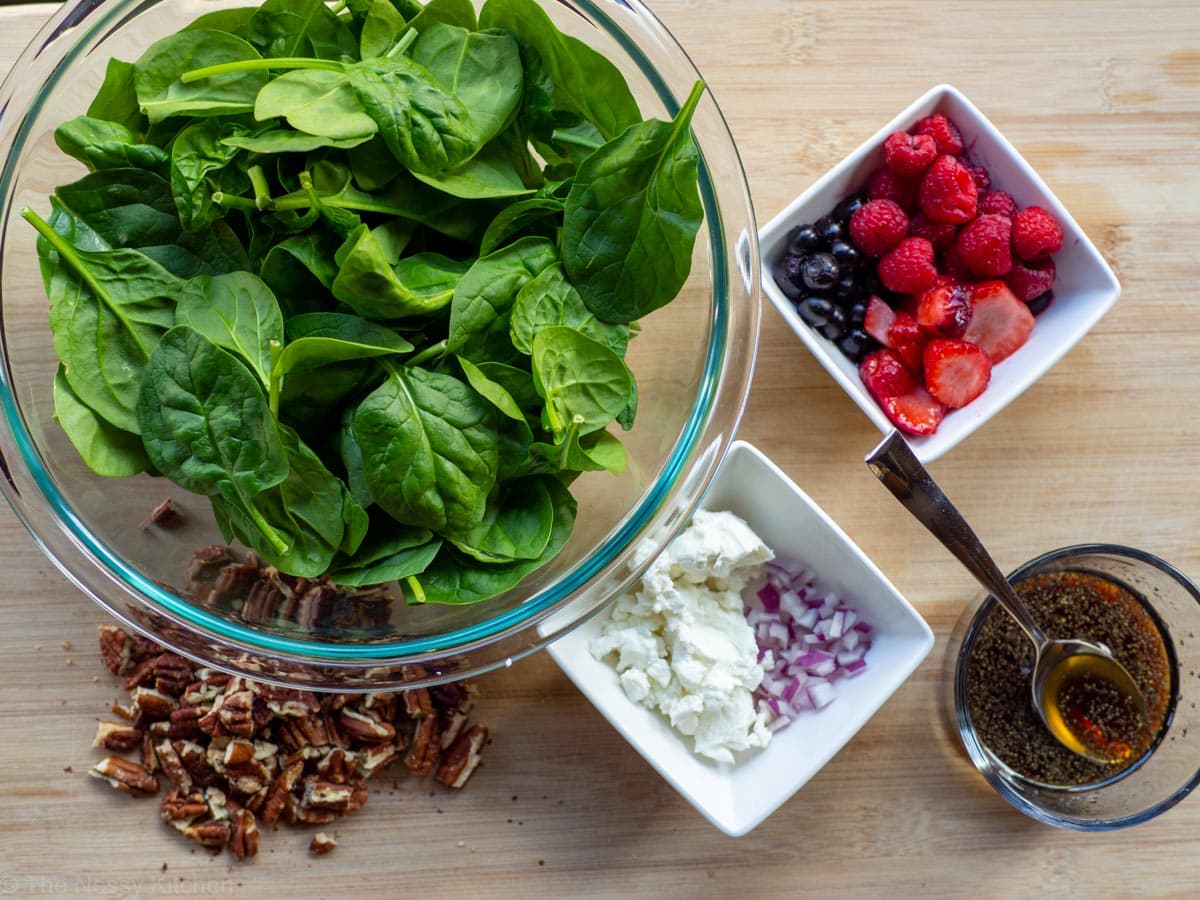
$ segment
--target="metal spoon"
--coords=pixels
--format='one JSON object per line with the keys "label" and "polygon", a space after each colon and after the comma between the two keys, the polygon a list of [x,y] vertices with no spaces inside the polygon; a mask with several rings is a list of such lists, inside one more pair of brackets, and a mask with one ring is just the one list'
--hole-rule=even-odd
{"label": "metal spoon", "polygon": [[[1064,746],[1083,756],[1105,763],[1124,761],[1148,746],[1145,699],[1135,681],[1106,647],[1081,640],[1048,639],[973,531],[915,456],[900,433],[893,431],[866,458],[865,463],[906,509],[938,539],[964,565],[1014,619],[1037,648],[1031,686],[1034,706],[1051,732]],[[1096,729],[1099,723],[1089,722],[1090,730],[1070,715],[1063,716],[1061,691],[1073,681],[1078,687],[1080,678],[1089,680],[1084,690],[1095,688],[1100,680],[1119,693],[1140,722],[1141,733],[1120,735],[1120,740],[1109,742]]]}

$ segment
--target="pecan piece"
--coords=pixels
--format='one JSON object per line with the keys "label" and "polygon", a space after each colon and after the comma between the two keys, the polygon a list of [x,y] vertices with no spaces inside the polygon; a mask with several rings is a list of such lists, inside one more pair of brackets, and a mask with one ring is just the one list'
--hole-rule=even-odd
{"label": "pecan piece", "polygon": [[183,693],[193,680],[194,676],[193,666],[189,661],[176,654],[168,652],[158,657],[155,663],[153,674],[155,688],[160,692],[168,695],[177,697]]}
{"label": "pecan piece", "polygon": [[129,752],[141,747],[144,732],[130,724],[121,722],[99,721],[97,725],[97,731],[92,746],[118,752]]}
{"label": "pecan piece", "polygon": [[339,713],[339,725],[344,735],[352,741],[370,744],[389,742],[395,738],[395,728],[389,724],[378,720],[370,712],[361,712],[350,707],[344,707]]}
{"label": "pecan piece", "polygon": [[439,745],[440,723],[438,718],[430,715],[417,719],[416,729],[413,735],[411,744],[404,758],[404,764],[412,773],[426,776],[434,771],[440,749]]}
{"label": "pecan piece", "polygon": [[[159,654],[155,654],[140,659],[126,676],[122,685],[124,689],[130,691],[139,686],[147,686],[151,684],[154,678],[154,672]],[[135,649],[132,653],[137,654]]]}
{"label": "pecan piece", "polygon": [[183,767],[196,785],[203,787],[215,785],[218,779],[218,774],[213,766],[208,763],[206,749],[197,743],[189,740],[175,740],[171,743]]}
{"label": "pecan piece", "polygon": [[349,785],[336,783],[325,780],[316,775],[309,775],[304,780],[304,788],[300,801],[300,809],[329,809],[339,813],[344,812],[351,802],[353,795],[353,787]]}
{"label": "pecan piece", "polygon": [[320,704],[315,694],[310,691],[288,688],[260,682],[250,682],[249,686],[256,696],[262,699],[270,712],[282,717],[299,717],[314,715],[320,711]]}
{"label": "pecan piece", "polygon": [[157,793],[159,786],[157,779],[141,765],[115,756],[110,755],[96,763],[89,771],[89,775],[106,780],[112,787],[130,794],[141,795]]}
{"label": "pecan piece", "polygon": [[243,689],[230,693],[226,693],[216,709],[220,723],[228,733],[244,737],[252,736],[255,730],[254,713],[254,695],[249,689]]}
{"label": "pecan piece", "polygon": [[435,777],[437,781],[449,787],[462,788],[480,762],[482,748],[486,742],[489,735],[488,727],[476,724],[467,729],[449,748],[439,766]]}
{"label": "pecan piece", "polygon": [[262,809],[261,820],[264,825],[272,825],[278,820],[285,810],[292,791],[302,775],[305,762],[301,759],[287,765],[276,777],[269,789]]}
{"label": "pecan piece", "polygon": [[172,498],[167,497],[151,510],[147,517],[138,527],[143,531],[148,531],[152,525],[165,529],[172,529],[181,525],[185,519],[181,509]]}
{"label": "pecan piece", "polygon": [[184,835],[207,849],[210,853],[217,854],[228,844],[230,835],[230,828],[228,824],[223,822],[209,821],[184,827],[180,830]]}
{"label": "pecan piece", "polygon": [[433,710],[431,697],[429,691],[424,688],[414,688],[404,691],[402,694],[405,710],[408,715],[413,718],[423,718],[432,715]]}
{"label": "pecan piece", "polygon": [[167,778],[177,787],[186,791],[190,791],[193,784],[192,779],[175,748],[170,740],[164,740],[155,745],[154,749],[158,762]]}
{"label": "pecan piece", "polygon": [[178,706],[178,700],[149,687],[138,686],[133,689],[133,702],[135,713],[140,713],[149,720],[156,721],[169,719],[171,714]]}
{"label": "pecan piece", "polygon": [[209,809],[202,792],[198,791],[185,792],[176,786],[165,794],[161,802],[161,815],[164,822],[172,823],[179,822],[190,823],[194,820],[208,813]]}
{"label": "pecan piece", "polygon": [[245,808],[238,808],[233,815],[233,822],[229,837],[229,847],[236,859],[240,861],[257,854],[259,847],[260,833],[253,813]]}
{"label": "pecan piece", "polygon": [[365,777],[369,777],[385,767],[399,756],[399,749],[395,743],[370,746],[363,749],[359,755],[359,769]]}
{"label": "pecan piece", "polygon": [[310,843],[309,848],[311,854],[317,856],[324,855],[332,851],[336,846],[336,840],[325,832],[322,831],[315,834]]}
{"label": "pecan piece", "polygon": [[134,663],[133,654],[135,643],[132,637],[122,629],[113,625],[105,624],[99,626],[99,641],[102,660],[107,669],[115,676],[123,676],[133,669]]}

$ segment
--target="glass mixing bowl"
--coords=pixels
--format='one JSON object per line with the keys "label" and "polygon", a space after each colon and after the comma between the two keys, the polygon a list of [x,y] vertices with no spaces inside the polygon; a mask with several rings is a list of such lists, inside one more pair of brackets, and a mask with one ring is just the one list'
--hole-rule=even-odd
{"label": "glass mixing bowl", "polygon": [[[627,357],[639,384],[639,411],[633,431],[622,434],[629,460],[625,474],[587,473],[572,485],[580,510],[571,541],[553,562],[504,595],[471,606],[409,606],[392,596],[264,613],[213,605],[185,591],[189,564],[198,549],[223,542],[205,498],[186,494],[161,478],[104,479],[87,469],[54,420],[51,390],[56,364],[32,230],[15,212],[27,204],[45,216],[54,186],[76,180],[84,171],[54,146],[55,125],[83,112],[99,87],[109,57],[135,60],[148,45],[211,10],[244,5],[244,0],[78,0],[60,8],[23,54],[0,90],[0,146],[5,148],[0,180],[0,338],[2,342],[0,451],[8,500],[41,548],[75,584],[123,623],[194,659],[258,678],[305,687],[362,690],[435,683],[481,673],[534,651],[597,611],[632,581],[653,555],[632,553],[640,543],[660,548],[682,527],[699,501],[735,433],[751,380],[759,323],[758,254],[753,212],[744,173],[727,125],[710,93],[704,96],[691,124],[701,153],[700,181],[705,217],[695,248],[691,276],[676,301],[646,317]],[[700,77],[687,55],[659,21],[638,0],[546,0],[541,4],[559,27],[605,54],[624,73],[645,116],[670,117]],[[150,511],[168,496],[182,509],[182,525],[171,530],[142,527]]]}
{"label": "glass mixing bowl", "polygon": [[1170,699],[1165,724],[1150,752],[1138,762],[1110,778],[1077,786],[1054,786],[1032,780],[1011,769],[979,738],[967,701],[968,664],[984,621],[999,610],[990,594],[964,611],[949,641],[946,660],[947,704],[955,728],[973,765],[997,793],[1020,811],[1041,822],[1061,828],[1086,831],[1104,831],[1135,825],[1160,815],[1182,800],[1200,784],[1200,710],[1200,650],[1195,637],[1200,628],[1200,591],[1191,580],[1163,560],[1136,549],[1108,544],[1093,544],[1063,548],[1037,557],[1008,576],[1011,583],[1036,575],[1065,572],[1091,575],[1122,587],[1143,603],[1158,627],[1167,651],[1170,679]]}

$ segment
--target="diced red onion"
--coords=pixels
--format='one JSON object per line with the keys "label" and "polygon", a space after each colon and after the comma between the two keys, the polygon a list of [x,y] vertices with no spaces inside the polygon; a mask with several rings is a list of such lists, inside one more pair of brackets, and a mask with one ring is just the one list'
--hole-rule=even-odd
{"label": "diced red onion", "polygon": [[872,627],[836,595],[817,590],[812,572],[797,561],[778,557],[764,566],[765,582],[747,598],[746,617],[759,646],[759,658],[764,666],[764,679],[755,692],[757,708],[767,714],[770,731],[782,730],[802,712],[824,709],[836,698],[835,679],[859,675],[867,666],[866,656],[871,644]]}

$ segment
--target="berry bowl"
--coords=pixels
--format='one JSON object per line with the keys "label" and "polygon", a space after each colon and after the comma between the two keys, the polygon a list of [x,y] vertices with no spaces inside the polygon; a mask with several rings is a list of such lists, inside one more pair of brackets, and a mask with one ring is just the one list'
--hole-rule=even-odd
{"label": "berry bowl", "polygon": [[[848,672],[831,677],[831,693],[813,708],[798,709],[764,747],[735,752],[733,761],[714,761],[695,753],[692,740],[674,729],[665,715],[631,699],[611,657],[596,658],[592,649],[613,616],[610,610],[593,617],[549,646],[548,651],[563,671],[653,768],[718,829],[736,837],[750,832],[808,782],[847,744],[906,680],[933,648],[934,637],[926,622],[844,531],[762,452],[744,441],[735,441],[702,503],[703,511],[727,511],[742,519],[776,556],[773,562],[795,573],[808,585],[809,617],[815,617],[818,599],[835,598],[854,610],[871,645],[862,657],[863,667],[852,664]],[[749,609],[756,609],[756,581],[749,582],[742,593]],[[814,691],[817,678],[807,678],[800,690]],[[781,680],[781,697],[790,694]]]}
{"label": "berry bowl", "polygon": [[[368,13],[368,5],[271,0],[254,12],[235,0],[77,0],[62,5],[25,52],[0,90],[0,342],[0,454],[8,500],[39,546],[80,589],[126,625],[198,661],[261,679],[319,689],[368,690],[453,680],[513,662],[596,610],[638,575],[640,542],[669,540],[699,502],[740,420],[753,369],[759,313],[756,225],[738,154],[720,111],[686,54],[642,2],[503,0],[420,19],[417,2]],[[694,241],[674,240],[676,296],[627,327],[629,309],[563,321],[577,285],[602,286],[579,255],[558,245],[555,215],[601,215],[611,204],[571,198],[558,179],[600,152],[630,125],[666,144],[657,164],[694,179]],[[536,148],[502,131],[523,107],[525,31],[553,72],[541,69]],[[349,558],[370,541],[385,503],[444,517],[447,529],[392,517],[368,555]],[[369,418],[365,393],[391,384],[417,413]],[[358,464],[351,448],[364,433],[416,436],[377,443],[378,465]],[[544,271],[548,278],[524,308],[522,331],[508,321],[518,288]],[[468,273],[483,258],[509,260],[507,288]],[[73,342],[86,315],[123,342]],[[410,84],[428,116],[407,115],[391,83]],[[545,374],[535,382],[518,350],[518,331]],[[570,386],[603,382],[614,388],[603,402]],[[597,360],[596,377],[572,367],[581,348]],[[149,283],[156,293],[126,305],[119,296]],[[567,605],[574,614],[555,629],[537,627]],[[560,319],[539,318],[539,297],[564,312]],[[103,379],[79,356],[94,347]],[[95,398],[108,391],[132,418]],[[498,216],[523,200],[529,216]],[[470,521],[450,517],[470,499]],[[185,439],[176,425],[204,421]],[[87,295],[105,305],[70,306]]]}
{"label": "berry bowl", "polygon": [[793,201],[760,231],[763,289],[780,314],[827,371],[884,434],[899,426],[923,463],[938,458],[1015,399],[1074,346],[1116,302],[1121,288],[1107,263],[1063,205],[999,130],[958,89],[944,84],[929,90]]}

